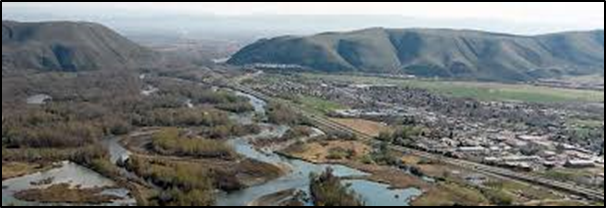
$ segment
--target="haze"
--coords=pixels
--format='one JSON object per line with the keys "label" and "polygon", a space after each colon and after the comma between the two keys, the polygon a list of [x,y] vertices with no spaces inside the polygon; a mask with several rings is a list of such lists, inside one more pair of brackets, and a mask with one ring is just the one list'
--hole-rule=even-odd
{"label": "haze", "polygon": [[[189,30],[206,29],[201,26],[190,27],[188,23],[208,24],[209,18],[218,23],[213,25],[215,32],[231,26],[226,24],[236,20],[240,30],[252,30],[294,33],[310,33],[328,30],[348,30],[366,27],[412,27],[474,29],[521,34],[534,34],[558,32],[569,30],[590,30],[604,28],[604,2],[592,3],[405,3],[328,3],[252,2],[229,3],[221,2],[187,3],[152,3],[148,2],[136,3],[9,3],[2,2],[2,19],[27,21],[58,20],[81,20],[102,22],[121,30],[125,30],[131,26],[123,23],[133,19],[140,21],[147,19],[157,23],[158,17],[181,17],[171,18],[172,22],[162,26],[168,25],[185,28]],[[291,16],[305,16],[294,19],[286,18],[273,18],[274,15]],[[269,24],[261,27],[257,17],[271,17],[261,20]],[[355,18],[344,18],[353,16],[366,16],[362,20]],[[371,15],[375,18],[365,18]],[[310,21],[300,21],[306,18]]]}

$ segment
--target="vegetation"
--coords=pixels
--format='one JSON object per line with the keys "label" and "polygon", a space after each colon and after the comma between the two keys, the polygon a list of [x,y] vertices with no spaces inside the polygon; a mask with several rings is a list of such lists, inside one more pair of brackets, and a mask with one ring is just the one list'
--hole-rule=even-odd
{"label": "vegetation", "polygon": [[36,172],[38,172],[43,171],[47,169],[47,166],[38,164],[34,164],[19,162],[8,162],[4,163],[3,161],[2,166],[2,179],[3,181],[7,179],[18,177],[30,174]]}
{"label": "vegetation", "polygon": [[310,96],[303,96],[296,101],[300,103],[301,103],[304,108],[310,109],[316,112],[319,112],[323,114],[327,114],[340,109],[346,109],[348,108],[338,103],[319,98]]}
{"label": "vegetation", "polygon": [[489,204],[489,200],[485,198],[483,194],[479,191],[473,188],[464,186],[457,183],[446,182],[437,184],[437,186],[421,196],[412,203],[413,206],[476,206],[485,205]]}
{"label": "vegetation", "polygon": [[306,126],[296,126],[292,128],[291,128],[282,136],[281,140],[287,141],[295,139],[299,139],[311,135],[313,131],[312,130],[310,127]]}
{"label": "vegetation", "polygon": [[[397,154],[390,150],[389,147],[390,143],[384,142],[376,148],[374,152],[370,154],[370,159],[375,163],[381,165],[399,165],[400,161]],[[368,163],[368,159],[366,159],[367,161]]]}
{"label": "vegetation", "polygon": [[316,206],[364,206],[364,202],[360,200],[358,195],[347,186],[342,184],[341,180],[337,177],[333,175],[333,170],[327,169],[325,172],[319,175],[310,175],[311,183],[310,188],[313,201]]}
{"label": "vegetation", "polygon": [[291,109],[291,108],[280,103],[270,103],[268,106],[268,118],[269,122],[276,124],[287,125],[295,125],[304,123],[304,119],[296,112]]}
{"label": "vegetation", "polygon": [[220,125],[212,127],[206,128],[202,128],[200,135],[207,138],[214,139],[226,139],[232,137],[238,137],[257,134],[261,132],[261,128],[255,124],[247,125],[228,124],[224,125]]}
{"label": "vegetation", "polygon": [[196,108],[192,109],[188,108],[166,108],[162,109],[158,109],[144,113],[136,117],[133,121],[134,124],[138,126],[177,126],[175,127],[184,126],[212,126],[225,125],[230,123],[228,115],[224,112],[213,109],[202,109]]}
{"label": "vegetation", "polygon": [[491,204],[499,206],[510,206],[514,204],[516,196],[502,190],[490,188],[484,188],[482,189],[481,190],[482,194],[491,202]]}
{"label": "vegetation", "polygon": [[155,151],[161,154],[179,156],[186,156],[200,158],[218,158],[229,159],[234,158],[236,154],[233,149],[226,145],[223,141],[198,138],[187,138],[182,135],[178,129],[174,128],[165,128],[153,136],[152,141],[152,146]]}
{"label": "vegetation", "polygon": [[576,102],[580,101],[593,102],[604,102],[604,95],[602,92],[587,90],[564,89],[529,85],[476,82],[462,82],[446,81],[424,80],[413,80],[390,78],[384,78],[367,76],[343,75],[313,74],[303,74],[304,76],[312,79],[329,80],[352,82],[360,84],[391,84],[399,86],[426,89],[443,95],[462,98],[473,98],[485,101],[520,101],[540,103],[567,102]]}
{"label": "vegetation", "polygon": [[325,158],[329,160],[334,160],[351,159],[355,156],[355,152],[351,150],[349,150],[342,148],[338,147],[336,148],[332,148],[328,150],[328,156]]}
{"label": "vegetation", "polygon": [[189,163],[169,163],[157,160],[150,160],[137,157],[133,157],[127,164],[127,169],[161,187],[164,191],[153,199],[159,206],[210,206],[214,205],[215,197],[215,183],[211,172],[200,164],[196,165]]}
{"label": "vegetation", "polygon": [[106,157],[107,150],[102,147],[102,145],[89,145],[84,147],[76,148],[34,148],[10,149],[2,148],[2,161],[7,161],[42,162],[40,163],[70,160],[82,164],[87,164],[94,159]]}
{"label": "vegetation", "polygon": [[14,195],[17,199],[25,201],[32,201],[44,203],[61,203],[84,204],[93,204],[98,205],[110,203],[121,198],[115,196],[107,195],[103,195],[104,188],[93,188],[87,189],[71,188],[69,184],[60,184],[54,185],[44,189],[35,189],[27,190],[19,192]]}

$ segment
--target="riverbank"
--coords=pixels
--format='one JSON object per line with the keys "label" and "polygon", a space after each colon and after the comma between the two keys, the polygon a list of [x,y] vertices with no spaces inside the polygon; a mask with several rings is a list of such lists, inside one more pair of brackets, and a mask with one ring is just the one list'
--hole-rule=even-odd
{"label": "riverbank", "polygon": [[75,205],[136,205],[137,201],[133,197],[129,189],[121,188],[120,183],[104,176],[92,170],[71,162],[63,161],[50,169],[3,181],[3,205],[25,205],[29,206],[60,205],[66,206]]}
{"label": "riverbank", "polygon": [[295,189],[290,189],[288,190],[280,191],[275,193],[264,196],[254,200],[247,205],[248,206],[278,206],[282,205],[281,203],[286,201],[291,198],[296,194],[297,190]]}
{"label": "riverbank", "polygon": [[63,184],[51,185],[50,187],[41,189],[32,189],[20,191],[15,193],[14,197],[20,200],[30,202],[36,202],[50,204],[82,204],[97,205],[108,204],[118,200],[123,200],[123,198],[116,196],[103,194],[105,192],[114,188],[109,187],[95,188],[88,188],[72,187],[68,184]]}
{"label": "riverbank", "polygon": [[3,162],[2,165],[2,181],[14,178],[16,178],[31,174],[38,172],[42,172],[53,168],[53,166],[51,165],[45,165],[32,163],[22,162]]}

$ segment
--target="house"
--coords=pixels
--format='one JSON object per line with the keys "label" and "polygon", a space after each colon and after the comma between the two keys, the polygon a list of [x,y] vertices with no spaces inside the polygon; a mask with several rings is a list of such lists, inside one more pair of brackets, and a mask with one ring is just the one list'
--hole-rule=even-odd
{"label": "house", "polygon": [[536,162],[542,160],[542,158],[538,156],[523,156],[514,155],[510,156],[507,156],[502,158],[503,161],[510,162]]}
{"label": "house", "polygon": [[485,153],[487,149],[483,147],[479,146],[472,146],[468,147],[459,147],[458,149],[460,152],[474,154],[481,153]]}
{"label": "house", "polygon": [[595,161],[587,160],[568,160],[565,164],[564,166],[568,168],[591,168],[596,166],[594,162]]}

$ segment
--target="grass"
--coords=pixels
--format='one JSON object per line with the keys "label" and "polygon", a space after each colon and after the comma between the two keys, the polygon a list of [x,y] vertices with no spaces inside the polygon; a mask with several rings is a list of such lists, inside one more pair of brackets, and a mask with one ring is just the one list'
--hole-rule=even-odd
{"label": "grass", "polygon": [[532,200],[558,199],[559,197],[544,189],[540,189],[529,185],[527,185],[512,181],[499,180],[497,181],[490,181],[484,184],[485,186],[490,188],[499,190],[508,193],[512,194],[517,193],[523,193],[523,195]]}
{"label": "grass", "polygon": [[471,82],[447,81],[421,80],[409,80],[389,78],[372,77],[368,77],[348,75],[343,75],[311,74],[307,73],[302,76],[312,79],[324,79],[342,81],[347,81],[362,84],[389,84],[427,89],[444,95],[456,97],[473,98],[485,101],[519,101],[541,103],[566,102],[604,102],[604,96],[603,92],[587,90],[564,89],[529,85],[523,84],[509,84],[493,83]]}
{"label": "grass", "polygon": [[347,109],[349,108],[345,106],[338,103],[311,96],[302,96],[296,101],[299,103],[304,107],[311,110],[324,114],[325,114],[341,109]]}
{"label": "grass", "polygon": [[366,134],[374,137],[379,136],[380,132],[385,132],[390,130],[388,126],[377,122],[361,119],[345,119],[331,118],[330,120],[334,121],[342,125],[349,127]]}
{"label": "grass", "polygon": [[474,206],[485,205],[489,204],[489,200],[485,198],[481,192],[475,189],[462,186],[458,184],[454,183],[440,183],[434,188],[420,197],[411,203],[414,206],[453,206],[457,205],[464,206]]}
{"label": "grass", "polygon": [[41,165],[27,163],[19,162],[12,162],[8,163],[3,163],[2,166],[2,180],[19,177],[33,173],[45,170],[45,168],[40,166]]}
{"label": "grass", "polygon": [[602,125],[603,121],[595,120],[587,120],[575,119],[571,119],[568,123],[571,125],[582,128],[598,128],[602,127]]}
{"label": "grass", "polygon": [[71,188],[69,184],[57,184],[49,187],[45,189],[34,189],[22,191],[15,194],[15,198],[25,201],[33,201],[45,203],[62,203],[85,204],[104,204],[113,202],[115,200],[120,200],[121,198],[116,196],[106,195],[103,194],[104,188],[78,189]]}
{"label": "grass", "polygon": [[293,157],[300,158],[304,160],[318,163],[329,162],[337,160],[348,159],[354,159],[367,154],[371,153],[371,148],[363,143],[358,141],[328,141],[324,142],[313,142],[301,145],[293,145],[282,152]]}

